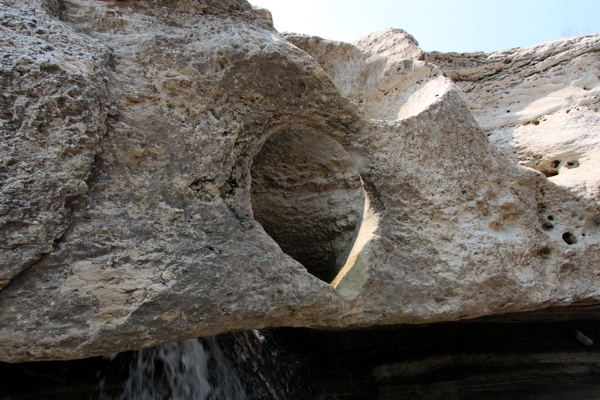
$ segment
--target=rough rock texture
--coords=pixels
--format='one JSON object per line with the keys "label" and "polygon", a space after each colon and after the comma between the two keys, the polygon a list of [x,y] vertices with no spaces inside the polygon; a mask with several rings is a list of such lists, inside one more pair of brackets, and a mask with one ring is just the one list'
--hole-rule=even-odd
{"label": "rough rock texture", "polygon": [[97,46],[92,39],[59,22],[44,9],[29,7],[18,9],[3,5],[0,19],[2,58],[0,74],[2,93],[0,100],[1,119],[0,168],[0,289],[44,255],[52,252],[56,243],[68,229],[71,217],[65,208],[65,202],[88,191],[86,182],[94,157],[100,150],[100,137],[106,133],[105,121],[109,107],[108,94],[101,72],[109,62],[110,52],[104,47]]}
{"label": "rough rock texture", "polygon": [[[472,116],[465,94],[437,67],[423,60],[414,40],[401,31],[384,31],[354,45],[301,37],[295,42],[315,58],[278,35],[268,14],[241,0],[119,1],[70,0],[53,3],[2,1],[2,58],[3,62],[2,139],[2,278],[6,284],[0,292],[0,360],[13,361],[79,358],[234,330],[281,326],[346,327],[453,320],[600,300],[599,212],[596,203],[548,180],[543,174],[517,165],[493,146]],[[332,159],[322,161],[318,172],[340,189],[337,196],[357,214],[355,178],[340,184],[338,176],[355,177],[345,152],[350,155],[365,192],[364,215],[347,260],[331,285],[316,277],[284,251],[253,217],[253,159],[261,172],[254,188],[288,175],[273,163],[261,163],[261,147],[278,146],[277,134],[292,134],[281,146],[305,147],[314,137],[314,154],[299,151],[289,157],[298,173],[330,147]],[[317,198],[324,194],[317,188],[305,218],[327,217],[341,208]],[[254,199],[256,209],[269,207]]]}
{"label": "rough rock texture", "polygon": [[434,65],[423,61],[424,55],[415,39],[404,31],[399,29],[389,29],[373,33],[353,44],[333,41],[311,36],[294,34],[284,34],[285,38],[314,57],[335,83],[342,95],[358,105],[371,119],[392,120],[403,119],[418,114],[425,106],[433,101],[422,96],[436,91],[432,86],[443,86],[446,81],[442,76],[442,71]]}
{"label": "rough rock texture", "polygon": [[600,201],[600,107],[600,34],[570,38],[522,49],[511,49],[488,54],[480,53],[461,54],[451,53],[427,53],[427,59],[443,68],[467,95],[474,116],[489,137],[490,141],[503,150],[505,154],[520,164],[537,170],[548,176],[550,181],[568,189],[580,196]]}
{"label": "rough rock texture", "polygon": [[269,138],[254,159],[251,171],[252,178],[251,197],[254,217],[281,247],[283,251],[305,266],[310,273],[327,282],[331,282],[344,265],[354,242],[363,217],[365,198],[360,178],[350,154],[335,140],[307,126],[298,124],[289,126]]}

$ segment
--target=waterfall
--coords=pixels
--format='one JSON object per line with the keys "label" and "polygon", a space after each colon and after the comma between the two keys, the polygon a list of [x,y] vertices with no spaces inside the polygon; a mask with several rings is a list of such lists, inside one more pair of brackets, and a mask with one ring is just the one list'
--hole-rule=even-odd
{"label": "waterfall", "polygon": [[298,344],[294,332],[284,328],[277,331],[259,330],[237,332],[167,344],[134,352],[116,353],[103,357],[103,366],[96,374],[100,391],[99,400],[261,400],[265,399],[280,400],[303,400],[312,398],[311,389],[296,372],[300,365],[293,355]]}
{"label": "waterfall", "polygon": [[120,400],[219,400],[223,399],[240,400],[247,400],[245,390],[235,370],[228,359],[224,355],[215,338],[204,338],[172,343],[138,351],[131,362],[129,370],[129,376],[125,384]]}

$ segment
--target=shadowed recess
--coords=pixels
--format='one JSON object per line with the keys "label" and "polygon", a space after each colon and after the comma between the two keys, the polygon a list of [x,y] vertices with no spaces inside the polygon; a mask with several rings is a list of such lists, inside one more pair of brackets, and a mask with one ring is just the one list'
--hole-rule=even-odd
{"label": "shadowed recess", "polygon": [[360,177],[348,152],[334,139],[308,126],[296,124],[286,127],[269,137],[254,159],[251,170],[252,178],[252,205],[255,218],[278,244],[284,252],[299,262],[312,274],[324,281],[331,282],[344,264],[355,240],[363,215],[365,196]]}

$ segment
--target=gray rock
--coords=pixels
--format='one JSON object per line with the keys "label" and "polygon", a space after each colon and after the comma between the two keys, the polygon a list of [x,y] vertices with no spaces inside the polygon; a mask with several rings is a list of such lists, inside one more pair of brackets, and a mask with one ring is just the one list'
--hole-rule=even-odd
{"label": "gray rock", "polygon": [[[312,57],[277,34],[266,14],[243,1],[113,1],[71,0],[58,7],[33,1],[2,3],[2,54],[3,60],[2,141],[2,274],[4,286],[0,293],[0,360],[13,362],[87,357],[235,330],[285,326],[336,328],[452,320],[586,302],[598,302],[599,214],[595,203],[549,181],[543,174],[520,166],[496,149],[474,119],[463,92],[436,66],[423,60],[414,40],[400,31],[388,37],[389,45],[371,36],[375,48],[314,39],[317,51],[323,43],[357,58],[358,69],[338,66],[340,58]],[[324,269],[304,266],[285,252],[300,258],[326,260]],[[351,86],[351,76],[369,78]],[[396,94],[377,93],[382,84]],[[367,93],[360,105],[360,91]]]}
{"label": "gray rock", "polygon": [[53,252],[57,243],[69,228],[71,218],[64,204],[88,190],[86,184],[94,158],[100,151],[100,139],[106,132],[105,118],[110,102],[103,75],[110,56],[108,49],[97,45],[95,40],[83,35],[49,15],[47,8],[34,4],[8,6],[4,3],[0,16],[3,29],[0,38],[2,49],[1,81],[2,95],[0,99],[2,140],[0,144],[0,180],[2,187],[0,194],[0,289],[45,255]]}

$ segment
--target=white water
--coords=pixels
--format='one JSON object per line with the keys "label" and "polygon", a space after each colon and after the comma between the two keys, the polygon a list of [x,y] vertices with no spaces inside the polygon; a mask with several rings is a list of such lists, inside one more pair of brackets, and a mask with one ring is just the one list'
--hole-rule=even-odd
{"label": "white water", "polygon": [[173,343],[138,351],[130,366],[129,377],[125,384],[121,400],[246,400],[247,398],[244,388],[233,367],[225,356],[214,338],[194,339],[181,342]]}

